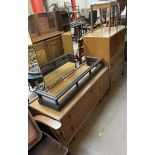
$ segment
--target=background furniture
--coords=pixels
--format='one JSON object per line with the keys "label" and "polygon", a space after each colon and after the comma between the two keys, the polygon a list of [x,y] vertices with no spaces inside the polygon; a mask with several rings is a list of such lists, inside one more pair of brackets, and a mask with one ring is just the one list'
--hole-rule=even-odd
{"label": "background furniture", "polygon": [[73,53],[74,52],[73,47],[72,35],[70,31],[66,32],[61,35],[62,37],[63,46],[64,50],[64,53]]}
{"label": "background furniture", "polygon": [[[91,26],[91,13],[89,10],[89,14],[88,18],[86,17],[84,18],[85,22],[85,26],[84,24],[83,28],[86,34],[89,30],[90,32]],[[97,28],[96,21],[97,23],[97,10],[93,10],[93,27],[94,29]]]}
{"label": "background furniture", "polygon": [[77,21],[74,21],[70,23],[70,27],[74,29],[73,40],[74,38],[76,42],[81,36],[82,38],[82,34],[85,33],[83,31],[83,27],[85,24],[85,22],[80,20],[75,20]]}
{"label": "background furniture", "polygon": [[[99,29],[93,30],[93,26],[92,25],[91,32],[83,36],[84,44],[84,49],[85,55],[93,56],[103,58],[105,62],[106,62],[108,66],[110,71],[111,85],[112,87],[114,84],[124,72],[124,57],[125,37],[125,33],[126,31],[125,26],[118,26],[118,18],[117,16],[118,12],[118,8],[116,11],[116,27],[111,27],[111,25],[110,23],[108,27],[102,27],[102,24],[101,25]],[[92,12],[94,8],[96,9],[100,8],[100,12],[101,12],[101,8],[108,8],[110,9],[113,5],[117,5],[117,2],[115,1],[111,1],[113,2],[112,4],[108,2],[102,2],[96,3],[93,5],[91,5]],[[101,15],[100,14],[100,18],[101,24],[102,22]],[[93,18],[92,17],[91,23],[93,22]],[[108,20],[111,21],[111,18]],[[111,15],[108,16],[111,17]]]}
{"label": "background furniture", "polygon": [[39,65],[43,65],[56,58],[59,56],[63,55],[64,51],[63,52],[63,47],[61,35],[63,32],[58,31],[55,25],[55,18],[54,13],[41,13],[37,14],[34,14],[30,15],[28,20],[29,26],[29,31],[32,42],[34,47]]}
{"label": "background furniture", "polygon": [[95,108],[97,104],[102,98],[109,88],[109,75],[108,68],[104,66],[97,74],[79,91],[69,100],[67,104],[61,111],[57,111],[53,109],[43,105],[39,104],[38,100],[36,99],[29,104],[29,108],[32,112],[34,116],[41,114],[50,118],[52,118],[60,122],[61,122],[62,125],[59,131],[55,130],[54,134],[63,144],[68,145],[76,134],[80,128],[81,126],[92,112]]}
{"label": "background furniture", "polygon": [[[28,146],[29,150],[28,154],[31,155],[69,155],[68,149],[64,146],[59,143],[51,137],[45,133],[40,131],[39,127],[37,125],[29,111],[28,120]],[[54,122],[55,121],[49,118],[44,116],[44,119],[49,121],[47,122],[53,124]]]}
{"label": "background furniture", "polygon": [[110,32],[111,24],[111,9],[112,7],[116,7],[116,17],[115,15],[116,21],[115,20],[116,26],[117,28],[118,24],[118,2],[114,0],[112,1],[105,1],[97,2],[91,5],[91,31],[92,33],[94,28],[93,27],[93,9],[99,9],[100,13],[100,25],[101,29],[103,25],[102,18],[102,10],[105,9],[109,9],[109,23],[107,24],[109,24],[108,28],[109,26],[109,30]]}
{"label": "background furniture", "polygon": [[81,36],[80,40],[79,38],[77,42],[78,42],[78,60],[81,65],[85,60],[84,51],[84,49],[83,40]]}
{"label": "background furniture", "polygon": [[38,42],[34,43],[34,47],[36,54],[38,62],[41,65],[46,64],[52,60],[64,54],[62,41],[61,34],[63,33],[57,33],[57,35],[55,35],[49,38],[45,38],[45,39]]}
{"label": "background furniture", "polygon": [[55,12],[54,10],[54,15],[55,17],[57,30],[66,32],[70,31],[70,21],[69,16],[67,12],[68,11],[62,10],[56,10]]}
{"label": "background furniture", "polygon": [[[119,16],[120,24],[123,25],[127,26],[127,1],[125,0],[119,0],[119,4],[120,14]],[[124,13],[122,12],[125,11]],[[122,13],[123,13],[123,14],[122,15]]]}

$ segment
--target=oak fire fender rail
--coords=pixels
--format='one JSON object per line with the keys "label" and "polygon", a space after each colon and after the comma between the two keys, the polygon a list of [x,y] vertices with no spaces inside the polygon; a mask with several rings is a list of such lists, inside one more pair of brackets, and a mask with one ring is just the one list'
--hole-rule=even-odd
{"label": "oak fire fender rail", "polygon": [[[73,91],[76,91],[80,89],[80,88],[83,84],[84,83],[80,84],[79,85],[79,81],[83,78],[84,78],[87,73],[89,73],[89,77],[88,75],[87,80],[91,78],[98,70],[100,70],[101,67],[105,65],[104,64],[102,60],[102,58],[98,58],[90,57],[90,59],[92,59],[87,61],[92,61],[93,63],[90,67],[75,80],[63,90],[56,96],[54,96],[50,94],[49,93],[39,89],[36,90],[36,94],[37,94],[39,98],[39,102],[42,104],[49,106],[55,109],[55,110],[59,110],[65,105],[64,101],[59,101],[60,98],[66,93],[75,85],[76,85],[76,90]],[[44,98],[51,100],[49,104],[49,102],[47,103],[46,104],[45,100],[43,104],[42,97],[46,97]]]}

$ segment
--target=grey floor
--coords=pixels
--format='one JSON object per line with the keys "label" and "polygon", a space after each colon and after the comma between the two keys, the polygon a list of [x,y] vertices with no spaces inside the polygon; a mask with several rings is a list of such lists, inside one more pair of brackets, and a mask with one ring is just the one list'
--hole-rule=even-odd
{"label": "grey floor", "polygon": [[111,91],[104,98],[101,103],[97,106],[95,110],[84,124],[78,133],[75,138],[76,139],[71,142],[70,150],[72,155],[126,155],[127,153],[127,82],[126,73]]}

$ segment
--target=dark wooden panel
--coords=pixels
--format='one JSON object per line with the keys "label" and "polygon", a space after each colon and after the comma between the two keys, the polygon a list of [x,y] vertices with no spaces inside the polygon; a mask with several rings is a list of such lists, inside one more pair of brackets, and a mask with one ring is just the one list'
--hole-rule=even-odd
{"label": "dark wooden panel", "polygon": [[63,50],[62,39],[61,41],[61,36],[56,36],[58,37],[54,37],[52,38],[47,40],[46,42],[48,49],[48,53],[49,61],[54,59],[64,54]]}
{"label": "dark wooden panel", "polygon": [[46,46],[45,42],[44,41],[36,44],[34,44],[34,47],[36,54],[39,65],[42,65],[48,63],[48,58]]}

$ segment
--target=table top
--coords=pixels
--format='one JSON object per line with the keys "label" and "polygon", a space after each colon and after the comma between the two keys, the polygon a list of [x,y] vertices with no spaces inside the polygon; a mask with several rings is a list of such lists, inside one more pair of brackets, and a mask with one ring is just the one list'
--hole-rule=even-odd
{"label": "table top", "polygon": [[91,32],[86,34],[83,36],[84,38],[87,37],[95,37],[102,38],[100,37],[105,38],[109,38],[113,36],[117,33],[126,28],[124,27],[126,26],[121,26],[123,25],[119,26],[118,27],[118,31],[116,27],[111,27],[111,31],[109,33],[109,27],[105,27],[94,30],[92,34]]}
{"label": "table top", "polygon": [[61,34],[64,33],[60,31],[56,31],[54,32],[45,34],[31,38],[33,43],[36,43],[47,39]]}

